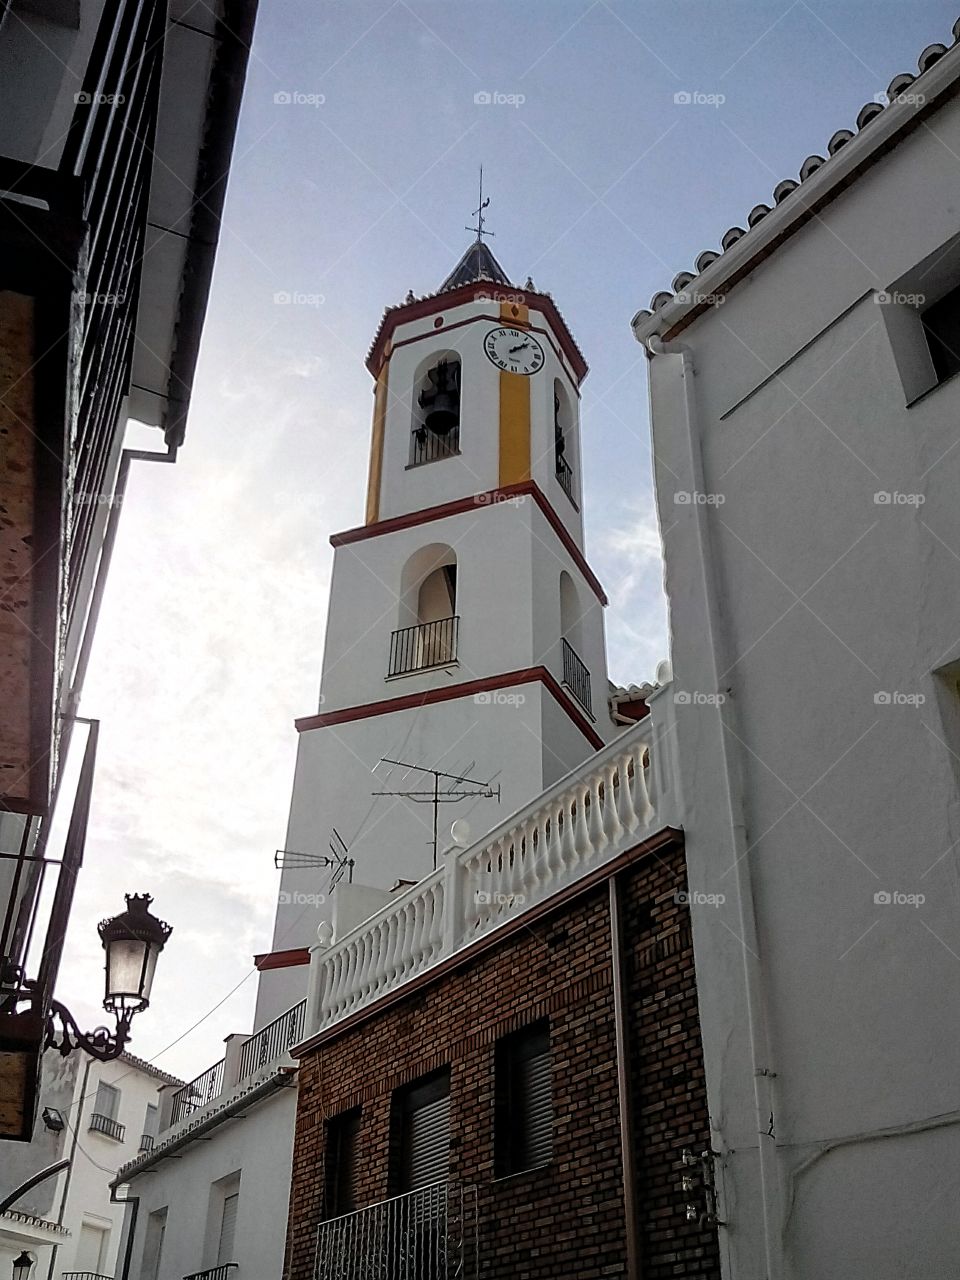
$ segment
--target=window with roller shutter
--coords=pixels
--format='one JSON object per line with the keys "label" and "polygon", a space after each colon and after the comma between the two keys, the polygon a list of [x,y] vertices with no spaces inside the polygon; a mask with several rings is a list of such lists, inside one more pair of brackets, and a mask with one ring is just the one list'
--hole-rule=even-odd
{"label": "window with roller shutter", "polygon": [[549,1022],[544,1020],[500,1039],[496,1045],[495,1132],[495,1174],[502,1177],[543,1166],[552,1160],[554,1116],[553,1112]]}
{"label": "window with roller shutter", "polygon": [[328,1217],[337,1217],[353,1212],[356,1208],[357,1151],[362,1110],[358,1107],[327,1120],[325,1152],[326,1213]]}
{"label": "window with roller shutter", "polygon": [[450,1132],[450,1070],[445,1070],[396,1093],[394,1107],[396,1143],[395,1183],[397,1193],[404,1194],[448,1179],[449,1170]]}
{"label": "window with roller shutter", "polygon": [[235,1193],[224,1197],[217,1260],[218,1267],[224,1264],[235,1261],[234,1253],[239,1193]]}

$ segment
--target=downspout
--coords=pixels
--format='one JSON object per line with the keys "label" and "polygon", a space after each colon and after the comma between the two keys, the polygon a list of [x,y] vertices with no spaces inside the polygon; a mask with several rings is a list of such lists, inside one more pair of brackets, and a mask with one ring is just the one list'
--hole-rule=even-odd
{"label": "downspout", "polygon": [[[57,1219],[57,1224],[62,1227],[77,1148],[84,1101],[87,1095],[87,1083],[93,1059],[87,1057],[79,1097],[68,1166],[60,1201]],[[52,1280],[59,1246],[55,1244],[51,1250],[50,1261],[46,1280]]]}
{"label": "downspout", "polygon": [[171,444],[165,453],[128,449],[122,451],[117,479],[107,521],[88,612],[71,685],[68,702],[68,714],[76,714],[90,658],[92,645],[104,594],[107,577],[115,545],[131,462],[136,460],[172,463],[176,462],[178,446]]}
{"label": "downspout", "polygon": [[[736,730],[736,700],[730,696],[716,706],[720,729],[719,745],[728,821],[732,837],[742,949],[744,990],[747,1008],[748,1034],[753,1075],[767,1280],[782,1280],[782,1210],[773,1122],[776,1110],[763,991],[763,970],[761,961],[743,803],[740,737]],[[707,637],[713,666],[712,680],[715,690],[730,668],[727,639],[720,621],[718,574],[707,522],[707,505],[696,502],[690,505],[703,576]],[[673,355],[680,357],[685,419],[685,441],[692,485],[695,492],[705,492],[702,451],[696,418],[693,360],[690,348],[675,342],[667,347],[660,335],[651,335],[645,345],[652,358]]]}
{"label": "downspout", "polygon": [[618,1087],[625,1219],[627,1280],[642,1280],[641,1242],[638,1223],[633,1138],[631,1084],[629,1066],[630,1057],[627,1041],[627,1023],[623,977],[623,956],[619,886],[617,874],[609,878],[609,912]]}
{"label": "downspout", "polygon": [[125,1223],[127,1234],[121,1271],[115,1280],[128,1280],[135,1236],[140,1202],[140,1197],[132,1196],[120,1199],[117,1195],[117,1187],[111,1183],[110,1190],[110,1203],[120,1205],[131,1206],[132,1211],[126,1217]]}

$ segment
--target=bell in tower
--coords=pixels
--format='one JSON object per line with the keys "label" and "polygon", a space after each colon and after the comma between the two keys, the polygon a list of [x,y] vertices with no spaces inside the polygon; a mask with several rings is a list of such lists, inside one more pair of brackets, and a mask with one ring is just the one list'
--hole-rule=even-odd
{"label": "bell in tower", "polygon": [[419,399],[420,406],[424,411],[423,427],[439,436],[444,436],[459,426],[460,416],[460,402],[459,365],[442,359],[429,373],[430,386],[421,392]]}

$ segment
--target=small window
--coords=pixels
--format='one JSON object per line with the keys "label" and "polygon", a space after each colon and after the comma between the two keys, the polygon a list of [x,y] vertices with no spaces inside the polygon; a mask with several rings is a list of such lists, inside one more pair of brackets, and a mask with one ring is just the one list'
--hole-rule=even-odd
{"label": "small window", "polygon": [[418,381],[411,444],[410,466],[414,466],[459,454],[461,365],[457,359],[445,357],[436,361]]}
{"label": "small window", "polygon": [[394,1096],[393,1132],[395,1157],[392,1181],[397,1193],[404,1194],[447,1180],[449,1169],[450,1131],[450,1070],[444,1070],[416,1084],[397,1091]]}
{"label": "small window", "polygon": [[167,1207],[149,1213],[146,1224],[143,1257],[143,1264],[141,1274],[144,1280],[158,1280],[164,1239],[167,1215]]}
{"label": "small window", "polygon": [[239,1199],[239,1191],[225,1196],[223,1203],[217,1257],[217,1266],[219,1267],[235,1261],[235,1239]]}
{"label": "small window", "polygon": [[561,383],[557,379],[554,384],[554,456],[556,477],[569,498],[574,501],[574,477],[572,461],[573,418],[568,395]]}
{"label": "small window", "polygon": [[549,1023],[544,1020],[501,1039],[496,1046],[495,1069],[495,1173],[498,1178],[543,1166],[551,1161],[553,1151],[553,1117]]}
{"label": "small window", "polygon": [[111,1120],[116,1120],[119,1112],[120,1092],[116,1087],[101,1081],[98,1085],[94,1110],[96,1114]]}
{"label": "small window", "polygon": [[935,370],[938,384],[960,371],[960,286],[922,312],[921,320]]}
{"label": "small window", "polygon": [[325,1168],[326,1217],[337,1217],[353,1212],[356,1208],[356,1189],[357,1161],[362,1110],[358,1107],[326,1121]]}

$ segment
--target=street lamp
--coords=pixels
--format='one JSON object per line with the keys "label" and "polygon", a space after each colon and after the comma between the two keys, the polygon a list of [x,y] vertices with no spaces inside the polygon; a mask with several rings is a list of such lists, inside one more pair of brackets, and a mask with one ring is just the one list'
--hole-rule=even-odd
{"label": "street lamp", "polygon": [[13,1280],[28,1280],[33,1266],[33,1258],[26,1251],[22,1251],[20,1255],[14,1259],[12,1270],[12,1274]]}
{"label": "street lamp", "polygon": [[[129,1039],[132,1016],[148,1007],[157,959],[172,931],[171,926],[153,916],[148,909],[153,899],[148,895],[126,895],[127,911],[100,923],[98,929],[105,952],[105,983],[104,1008],[116,1018],[117,1026],[114,1032],[100,1026],[87,1035],[80,1031],[72,1015],[59,1001],[51,1000],[45,1047],[56,1048],[64,1057],[78,1046],[101,1061],[108,1061],[120,1055]],[[59,1044],[54,1020],[59,1019],[61,1027]]]}

